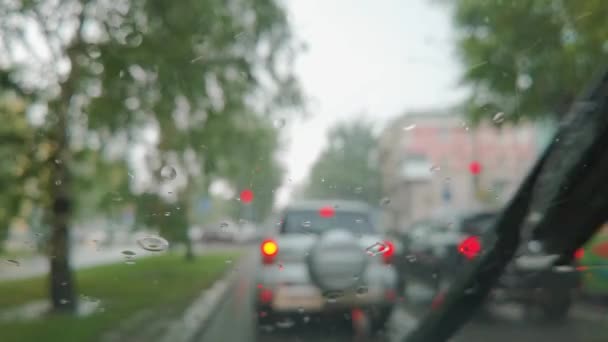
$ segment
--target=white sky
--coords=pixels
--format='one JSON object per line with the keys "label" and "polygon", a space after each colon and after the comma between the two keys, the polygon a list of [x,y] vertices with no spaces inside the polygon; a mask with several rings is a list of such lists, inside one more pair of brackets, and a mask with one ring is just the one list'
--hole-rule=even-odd
{"label": "white sky", "polygon": [[463,95],[463,89],[456,90],[460,69],[454,50],[449,8],[432,0],[286,0],[291,22],[296,35],[308,45],[308,51],[300,55],[296,64],[296,70],[306,94],[313,99],[310,107],[312,116],[306,119],[288,118],[283,133],[287,145],[281,157],[288,171],[284,186],[278,192],[278,206],[283,205],[288,200],[293,187],[306,179],[310,168],[326,143],[327,129],[338,121],[359,116],[363,112],[374,119],[379,128],[389,119],[401,114],[406,110],[417,109],[439,108],[453,104]]}

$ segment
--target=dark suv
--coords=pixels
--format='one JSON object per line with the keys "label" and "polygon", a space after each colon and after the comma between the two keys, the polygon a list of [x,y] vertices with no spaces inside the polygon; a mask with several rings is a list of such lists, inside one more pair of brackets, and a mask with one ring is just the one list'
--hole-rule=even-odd
{"label": "dark suv", "polygon": [[[484,244],[489,243],[495,237],[491,229],[492,225],[498,214],[493,211],[463,215],[450,222],[446,220],[427,220],[414,223],[400,239],[403,247],[397,260],[401,283],[405,285],[405,279],[422,282],[437,292],[448,285],[458,274],[462,274],[478,253],[483,253]],[[565,265],[556,266],[543,263],[544,256],[536,256],[527,249],[535,249],[533,242],[531,247],[527,244],[505,271],[489,297],[489,302],[516,302],[531,307],[538,306],[547,318],[554,319],[565,317],[570,307],[573,296],[581,281],[579,272],[574,271],[576,261],[574,257]]]}

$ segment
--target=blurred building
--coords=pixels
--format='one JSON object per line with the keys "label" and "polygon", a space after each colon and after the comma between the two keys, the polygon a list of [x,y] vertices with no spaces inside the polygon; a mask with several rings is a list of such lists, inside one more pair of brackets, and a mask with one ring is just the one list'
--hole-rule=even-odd
{"label": "blurred building", "polygon": [[[440,111],[408,113],[391,122],[383,132],[380,139],[380,161],[384,180],[383,189],[390,202],[387,206],[387,223],[395,229],[404,229],[413,221],[430,216],[451,215],[458,213],[499,207],[505,203],[517,188],[538,154],[537,128],[531,125],[520,125],[516,127],[506,124],[485,123],[475,127],[469,127],[462,118],[461,112],[446,110]],[[471,169],[472,163],[477,163],[480,167],[479,175],[475,176]]]}

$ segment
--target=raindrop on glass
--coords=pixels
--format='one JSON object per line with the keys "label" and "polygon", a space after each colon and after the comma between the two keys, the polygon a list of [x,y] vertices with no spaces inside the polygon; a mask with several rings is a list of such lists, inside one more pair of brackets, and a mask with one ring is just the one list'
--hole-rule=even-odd
{"label": "raindrop on glass", "polygon": [[311,221],[303,221],[301,224],[302,227],[306,228],[310,228],[312,224],[311,225]]}
{"label": "raindrop on glass", "polygon": [[355,193],[359,194],[363,192],[363,187],[359,186],[357,186],[354,190]]}
{"label": "raindrop on glass", "polygon": [[61,164],[62,163],[60,159],[56,159],[53,161],[57,164]]}
{"label": "raindrop on glass", "polygon": [[164,166],[161,170],[160,175],[161,173],[161,177],[167,180],[173,180],[176,178],[177,174],[176,169],[170,166]]}
{"label": "raindrop on glass", "polygon": [[136,253],[130,250],[125,250],[121,252],[123,255],[132,257],[132,256],[136,255]]}
{"label": "raindrop on glass", "polygon": [[61,180],[57,180],[53,183],[58,186],[62,184],[62,181]]}
{"label": "raindrop on glass", "polygon": [[405,126],[403,129],[403,130],[408,131],[410,131],[416,128],[416,124],[412,124]]}
{"label": "raindrop on glass", "polygon": [[295,322],[291,319],[289,318],[285,318],[280,320],[275,323],[276,327],[282,329],[287,329],[293,326],[294,326]]}
{"label": "raindrop on glass", "polygon": [[298,307],[297,311],[300,313],[304,313],[304,308],[302,307]]}
{"label": "raindrop on glass", "polygon": [[61,300],[59,301],[61,304],[65,304],[69,303],[69,300],[65,299],[61,298],[63,299],[59,299]]}
{"label": "raindrop on glass", "polygon": [[137,240],[137,244],[143,249],[149,251],[157,252],[166,250],[169,246],[169,242],[162,237],[154,236],[150,236],[148,237],[144,237]]}
{"label": "raindrop on glass", "polygon": [[386,197],[385,197],[381,199],[380,204],[380,205],[385,206],[383,205],[387,205],[391,202],[390,198]]}
{"label": "raindrop on glass", "polygon": [[6,260],[6,261],[18,267],[19,265],[20,267],[20,262],[16,260],[12,259],[10,259]]}
{"label": "raindrop on glass", "polygon": [[541,242],[537,240],[531,240],[533,241],[529,241],[527,245],[528,250],[533,253],[538,253],[542,252],[543,247]]}
{"label": "raindrop on glass", "polygon": [[437,165],[432,165],[429,170],[429,171],[433,173],[436,172],[440,171],[440,167]]}
{"label": "raindrop on glass", "polygon": [[504,122],[505,116],[504,112],[499,112],[495,114],[492,119],[495,123],[500,123]]}
{"label": "raindrop on glass", "polygon": [[389,247],[384,244],[379,242],[377,242],[365,249],[367,255],[374,256],[388,252]]}
{"label": "raindrop on glass", "polygon": [[274,120],[274,127],[278,129],[283,128],[285,126],[286,122],[287,121],[283,118],[279,118],[279,119]]}
{"label": "raindrop on glass", "polygon": [[129,259],[125,261],[125,264],[130,265],[134,265],[136,263],[135,260],[131,259]]}
{"label": "raindrop on glass", "polygon": [[516,82],[517,88],[521,90],[526,90],[530,88],[533,82],[533,80],[531,76],[527,74],[523,74],[518,76]]}
{"label": "raindrop on glass", "polygon": [[368,292],[368,288],[365,286],[361,286],[356,289],[356,293],[358,296],[362,296],[367,294]]}
{"label": "raindrop on glass", "polygon": [[171,215],[171,212],[165,212],[164,215],[165,216],[167,217]]}
{"label": "raindrop on glass", "polygon": [[223,229],[227,228],[230,225],[226,222],[221,222],[219,225],[220,228]]}

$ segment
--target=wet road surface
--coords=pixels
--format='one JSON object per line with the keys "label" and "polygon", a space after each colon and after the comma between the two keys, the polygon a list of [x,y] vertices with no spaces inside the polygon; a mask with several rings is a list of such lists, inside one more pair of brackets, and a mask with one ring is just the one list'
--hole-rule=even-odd
{"label": "wet road surface", "polygon": [[[318,323],[307,319],[304,313],[301,322],[296,321],[296,325],[287,328],[279,324],[263,334],[256,334],[255,315],[253,308],[255,282],[254,278],[257,262],[255,251],[251,251],[250,257],[235,270],[239,275],[208,326],[204,328],[198,336],[197,341],[205,342],[228,341],[253,341],[264,342],[287,341],[314,342],[337,341],[335,342],[361,340],[353,333],[351,321],[338,319]],[[568,342],[581,341],[595,342],[608,341],[608,311],[583,304],[575,304],[568,320],[558,323],[544,322],[540,319],[526,316],[519,307],[512,305],[504,305],[493,308],[490,318],[470,321],[452,340],[459,342],[514,341],[518,342],[531,341],[537,342],[542,341]],[[364,339],[366,341],[401,341],[407,336],[407,332],[416,324],[416,319],[405,306],[401,305],[395,311],[383,335]]]}

